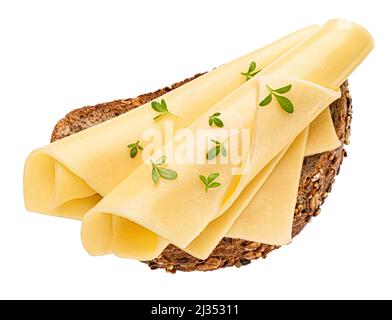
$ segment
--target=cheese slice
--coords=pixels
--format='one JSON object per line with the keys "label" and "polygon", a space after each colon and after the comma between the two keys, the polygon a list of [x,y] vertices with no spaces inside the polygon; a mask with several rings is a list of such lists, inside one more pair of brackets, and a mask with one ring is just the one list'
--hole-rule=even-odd
{"label": "cheese slice", "polygon": [[[138,140],[143,140],[142,134],[146,128],[154,129],[163,134],[165,121],[153,121],[155,114],[149,103],[122,115],[34,151],[28,158],[25,165],[24,184],[25,202],[27,209],[37,212],[81,219],[94,200],[98,201],[109,192],[126,177],[142,164],[143,160],[140,156],[130,160],[127,145]],[[172,113],[178,116],[171,118],[174,128],[174,132],[186,127],[193,121],[232,91],[244,83],[245,79],[241,72],[247,70],[250,61],[256,61],[258,68],[264,68],[292,47],[316,32],[320,27],[311,26],[288,36],[274,43],[218,68],[162,96]],[[72,213],[67,210],[68,206],[62,206],[68,202],[74,202]],[[165,133],[164,139],[170,139],[170,133]],[[40,172],[36,175],[30,171]],[[77,203],[79,208],[74,207]]]}
{"label": "cheese slice", "polygon": [[212,221],[209,224],[201,233],[198,237],[193,240],[186,248],[183,248],[186,252],[200,259],[206,259],[218,244],[220,240],[224,237],[241,214],[252,200],[268,178],[274,171],[277,165],[287,151],[288,147],[287,147],[271,160],[257,175],[246,187],[233,204],[225,213]]}
{"label": "cheese slice", "polygon": [[294,77],[301,74],[301,79],[310,81],[333,90],[337,90],[366,57],[374,47],[374,40],[367,30],[355,23],[345,20],[337,19],[326,22],[319,31],[312,36],[295,47],[268,66],[263,71],[263,75],[278,75],[288,77]]}
{"label": "cheese slice", "polygon": [[305,129],[297,138],[277,165],[274,170],[263,185],[258,191],[250,203],[231,227],[227,234],[228,237],[245,239],[267,244],[282,245],[291,242],[291,235],[294,211],[297,198],[297,193],[308,134],[308,129]]}
{"label": "cheese slice", "polygon": [[54,209],[60,206],[69,201],[77,199],[87,198],[96,194],[95,190],[90,187],[80,178],[76,175],[73,174],[65,167],[59,162],[55,162],[54,166],[56,179],[54,179],[54,183],[52,200],[49,204],[47,208]]}
{"label": "cheese slice", "polygon": [[[255,241],[260,240],[260,235],[270,240],[271,234],[275,235],[274,241],[276,245],[291,242],[291,228],[297,193],[299,177],[301,171],[308,132],[308,127],[286,148],[280,153],[252,180],[225,214],[211,222],[208,226],[184,251],[200,259],[206,259],[224,236]],[[273,222],[277,227],[270,228]],[[272,212],[265,209],[270,208]],[[264,215],[268,217],[263,220]],[[265,243],[270,243],[265,241],[259,241]],[[266,220],[270,223],[265,224]]]}
{"label": "cheese slice", "polygon": [[309,156],[321,153],[327,151],[333,150],[341,146],[341,142],[338,137],[332,120],[331,119],[331,114],[329,108],[327,108],[310,124],[309,129],[309,133],[306,146],[305,153],[306,156]]}

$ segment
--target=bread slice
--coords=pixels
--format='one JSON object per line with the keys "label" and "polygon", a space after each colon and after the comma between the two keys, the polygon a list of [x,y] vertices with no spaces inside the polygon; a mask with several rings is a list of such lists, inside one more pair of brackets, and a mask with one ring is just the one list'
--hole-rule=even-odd
{"label": "bread slice", "polygon": [[[335,177],[339,172],[343,159],[346,155],[343,145],[349,143],[350,126],[352,115],[352,105],[347,82],[341,86],[342,97],[330,105],[331,112],[335,128],[342,145],[337,149],[305,158],[302,170],[298,192],[292,232],[293,237],[299,234],[310,221],[320,213],[320,208],[331,190]],[[241,239],[223,238],[208,258],[204,260],[198,259],[186,253],[173,245],[169,245],[159,257],[150,261],[144,261],[153,269],[163,268],[167,271],[174,273],[178,270],[183,271],[207,271],[225,267],[234,266],[238,267],[249,264],[253,260],[266,257],[268,253],[278,248],[277,246],[247,241]],[[52,133],[51,142],[55,141],[110,119],[151,101],[202,75],[198,74],[193,77],[156,91],[133,98],[124,99],[81,108],[72,111],[57,123]]]}

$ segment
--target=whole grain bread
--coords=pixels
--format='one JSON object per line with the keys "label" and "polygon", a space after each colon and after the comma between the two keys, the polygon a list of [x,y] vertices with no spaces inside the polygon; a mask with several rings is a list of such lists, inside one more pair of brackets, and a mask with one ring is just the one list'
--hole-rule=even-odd
{"label": "whole grain bread", "polygon": [[[331,191],[336,176],[339,172],[343,159],[347,155],[343,145],[349,143],[350,127],[352,115],[352,104],[347,82],[341,86],[342,97],[330,105],[331,112],[335,129],[342,144],[338,149],[305,158],[303,164],[294,216],[292,233],[293,237],[299,234],[310,221],[320,213],[320,208]],[[267,254],[280,247],[239,239],[223,238],[208,258],[204,260],[198,259],[186,253],[173,245],[168,246],[159,257],[150,261],[145,261],[151,269],[162,268],[169,272],[184,271],[208,271],[231,266],[239,267],[248,264],[261,257],[265,258]],[[133,98],[123,99],[81,108],[73,110],[57,123],[52,133],[51,142],[55,141],[115,117],[153,100],[165,94],[198,77],[203,74],[198,74],[193,77],[156,91]]]}

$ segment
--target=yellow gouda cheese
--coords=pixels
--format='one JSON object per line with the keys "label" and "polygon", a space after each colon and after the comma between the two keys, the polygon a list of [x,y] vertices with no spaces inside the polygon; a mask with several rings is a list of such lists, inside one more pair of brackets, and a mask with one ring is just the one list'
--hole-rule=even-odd
{"label": "yellow gouda cheese", "polygon": [[[27,209],[38,212],[82,219],[86,209],[91,207],[93,198],[97,202],[133,171],[142,163],[142,157],[137,157],[130,160],[126,146],[130,143],[141,140],[143,131],[147,128],[155,129],[162,133],[164,129],[164,121],[153,121],[154,114],[149,103],[123,115],[63,139],[33,152],[26,161],[24,183],[25,202]],[[162,96],[170,107],[170,111],[179,117],[172,118],[175,130],[187,127],[191,122],[232,91],[244,83],[245,79],[240,73],[246,70],[251,60],[256,62],[258,68],[264,68],[281,55],[307,37],[315,33],[320,27],[311,26],[288,36],[268,46],[251,53],[230,63],[224,65]],[[62,204],[66,202],[72,202],[75,198],[77,203],[80,207],[68,212]],[[96,195],[91,197],[92,189]],[[30,171],[40,172],[36,175]],[[170,140],[170,135],[164,137]]]}
{"label": "yellow gouda cheese", "polygon": [[310,124],[309,129],[309,133],[307,142],[306,146],[305,155],[308,156],[318,154],[329,150],[333,150],[341,146],[341,143],[336,133],[333,122],[332,122],[329,108],[327,108]]}
{"label": "yellow gouda cheese", "polygon": [[253,199],[233,225],[227,234],[228,237],[245,239],[268,244],[281,245],[291,242],[291,235],[294,211],[296,203],[298,187],[305,151],[306,144],[308,133],[308,128],[300,134],[279,162],[264,184],[257,192]]}

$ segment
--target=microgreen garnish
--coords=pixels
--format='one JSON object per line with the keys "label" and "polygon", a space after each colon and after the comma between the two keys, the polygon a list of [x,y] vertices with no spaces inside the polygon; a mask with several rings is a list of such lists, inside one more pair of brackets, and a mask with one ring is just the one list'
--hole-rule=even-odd
{"label": "microgreen garnish", "polygon": [[129,149],[130,147],[130,156],[131,158],[135,158],[137,156],[138,150],[144,151],[142,150],[144,150],[142,146],[140,146],[140,142],[139,139],[136,143],[132,143],[127,146]]}
{"label": "microgreen garnish", "polygon": [[160,114],[154,117],[153,120],[157,120],[163,116],[166,115],[170,115],[175,116],[175,115],[168,111],[167,105],[165,100],[163,99],[162,98],[160,103],[156,101],[151,102],[151,105],[152,109]]}
{"label": "microgreen garnish", "polygon": [[218,141],[211,139],[211,141],[216,145],[213,147],[207,152],[206,157],[207,160],[211,160],[215,158],[220,154],[225,157],[227,156],[227,150],[224,145],[228,139],[222,143]]}
{"label": "microgreen garnish", "polygon": [[219,112],[217,112],[215,113],[209,117],[209,124],[211,127],[214,123],[217,127],[222,128],[224,125],[221,119],[219,119],[219,116],[222,114]]}
{"label": "microgreen garnish", "polygon": [[205,187],[205,191],[208,192],[208,190],[212,188],[216,188],[221,186],[221,183],[217,182],[214,182],[214,181],[220,174],[216,172],[211,174],[206,177],[202,175],[199,175],[200,180],[201,180]]}
{"label": "microgreen garnish", "polygon": [[268,94],[259,104],[259,106],[263,107],[269,105],[272,101],[272,97],[273,95],[283,110],[289,113],[293,113],[294,112],[294,108],[293,104],[288,98],[277,94],[284,94],[290,91],[292,87],[291,83],[289,85],[276,89],[272,89],[269,85],[266,86],[269,92],[269,96]]}
{"label": "microgreen garnish", "polygon": [[257,70],[256,72],[256,62],[254,61],[252,61],[249,66],[247,72],[242,72],[241,75],[245,76],[247,81],[249,80],[260,72],[262,70]]}
{"label": "microgreen garnish", "polygon": [[154,164],[154,162],[150,160],[150,161],[152,165],[152,179],[154,183],[158,183],[160,178],[160,177],[167,180],[173,180],[177,178],[177,174],[178,173],[173,170],[166,168],[161,167],[166,163],[167,157],[165,156],[161,156]]}

